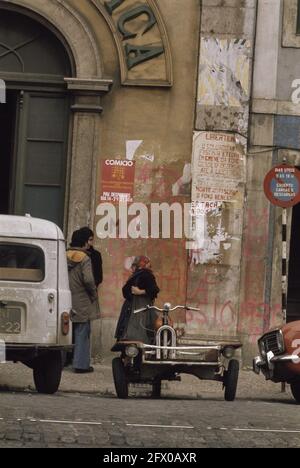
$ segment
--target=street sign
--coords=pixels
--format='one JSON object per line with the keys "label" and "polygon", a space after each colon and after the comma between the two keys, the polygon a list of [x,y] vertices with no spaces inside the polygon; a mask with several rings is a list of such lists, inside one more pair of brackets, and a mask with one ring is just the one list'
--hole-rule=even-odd
{"label": "street sign", "polygon": [[293,166],[283,164],[273,168],[267,175],[264,182],[264,190],[266,196],[272,204],[284,208],[292,207],[300,202],[300,171]]}

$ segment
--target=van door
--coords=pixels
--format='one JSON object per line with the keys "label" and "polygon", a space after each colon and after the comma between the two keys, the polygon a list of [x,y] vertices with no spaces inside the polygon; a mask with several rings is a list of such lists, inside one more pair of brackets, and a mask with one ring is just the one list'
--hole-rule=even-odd
{"label": "van door", "polygon": [[66,252],[65,241],[61,240],[58,243],[59,258],[58,263],[59,267],[58,268],[58,318],[57,322],[58,326],[58,343],[62,345],[72,345],[72,323],[70,323],[69,329],[69,333],[65,335],[62,333],[62,329],[61,324],[62,314],[66,312],[71,315],[72,304],[72,300],[71,293],[69,285],[69,277],[68,272]]}
{"label": "van door", "polygon": [[8,343],[25,344],[42,344],[47,345],[56,344],[57,336],[57,241],[51,241],[27,240],[0,238],[0,339]]}

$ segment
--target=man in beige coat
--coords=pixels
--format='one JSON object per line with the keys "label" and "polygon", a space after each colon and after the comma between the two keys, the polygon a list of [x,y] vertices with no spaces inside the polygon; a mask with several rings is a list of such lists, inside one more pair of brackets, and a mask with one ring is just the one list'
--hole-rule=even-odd
{"label": "man in beige coat", "polygon": [[90,365],[90,343],[91,321],[100,318],[100,311],[97,290],[93,274],[91,260],[88,254],[88,240],[82,231],[75,231],[72,237],[71,247],[67,252],[70,288],[72,295],[72,317],[75,346],[73,362],[73,366],[76,373],[88,373],[94,370]]}

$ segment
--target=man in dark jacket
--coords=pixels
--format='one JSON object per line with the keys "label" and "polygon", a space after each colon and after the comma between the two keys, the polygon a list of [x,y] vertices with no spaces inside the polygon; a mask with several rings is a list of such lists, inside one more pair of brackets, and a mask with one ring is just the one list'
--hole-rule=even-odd
{"label": "man in dark jacket", "polygon": [[74,232],[70,248],[67,252],[67,256],[70,287],[72,295],[72,318],[75,346],[73,364],[76,373],[82,373],[93,372],[93,368],[90,365],[90,334],[91,330],[90,321],[100,318],[100,311],[98,299],[98,295],[92,270],[92,265],[91,260],[87,251],[88,247],[88,237],[83,234],[80,230]]}
{"label": "man in dark jacket", "polygon": [[103,279],[103,265],[101,253],[94,249],[93,245],[94,239],[94,232],[88,227],[84,227],[79,230],[83,235],[86,238],[88,238],[88,252],[90,256],[92,264],[93,272],[95,280],[96,285],[97,289],[101,283],[102,285]]}

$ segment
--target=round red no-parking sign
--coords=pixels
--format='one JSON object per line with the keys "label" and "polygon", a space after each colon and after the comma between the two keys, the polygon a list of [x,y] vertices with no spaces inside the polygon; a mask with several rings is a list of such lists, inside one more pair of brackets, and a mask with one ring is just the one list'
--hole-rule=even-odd
{"label": "round red no-parking sign", "polygon": [[272,204],[285,208],[292,207],[300,202],[300,171],[293,166],[284,164],[275,167],[269,172],[265,178],[264,185],[264,190],[267,197]]}

